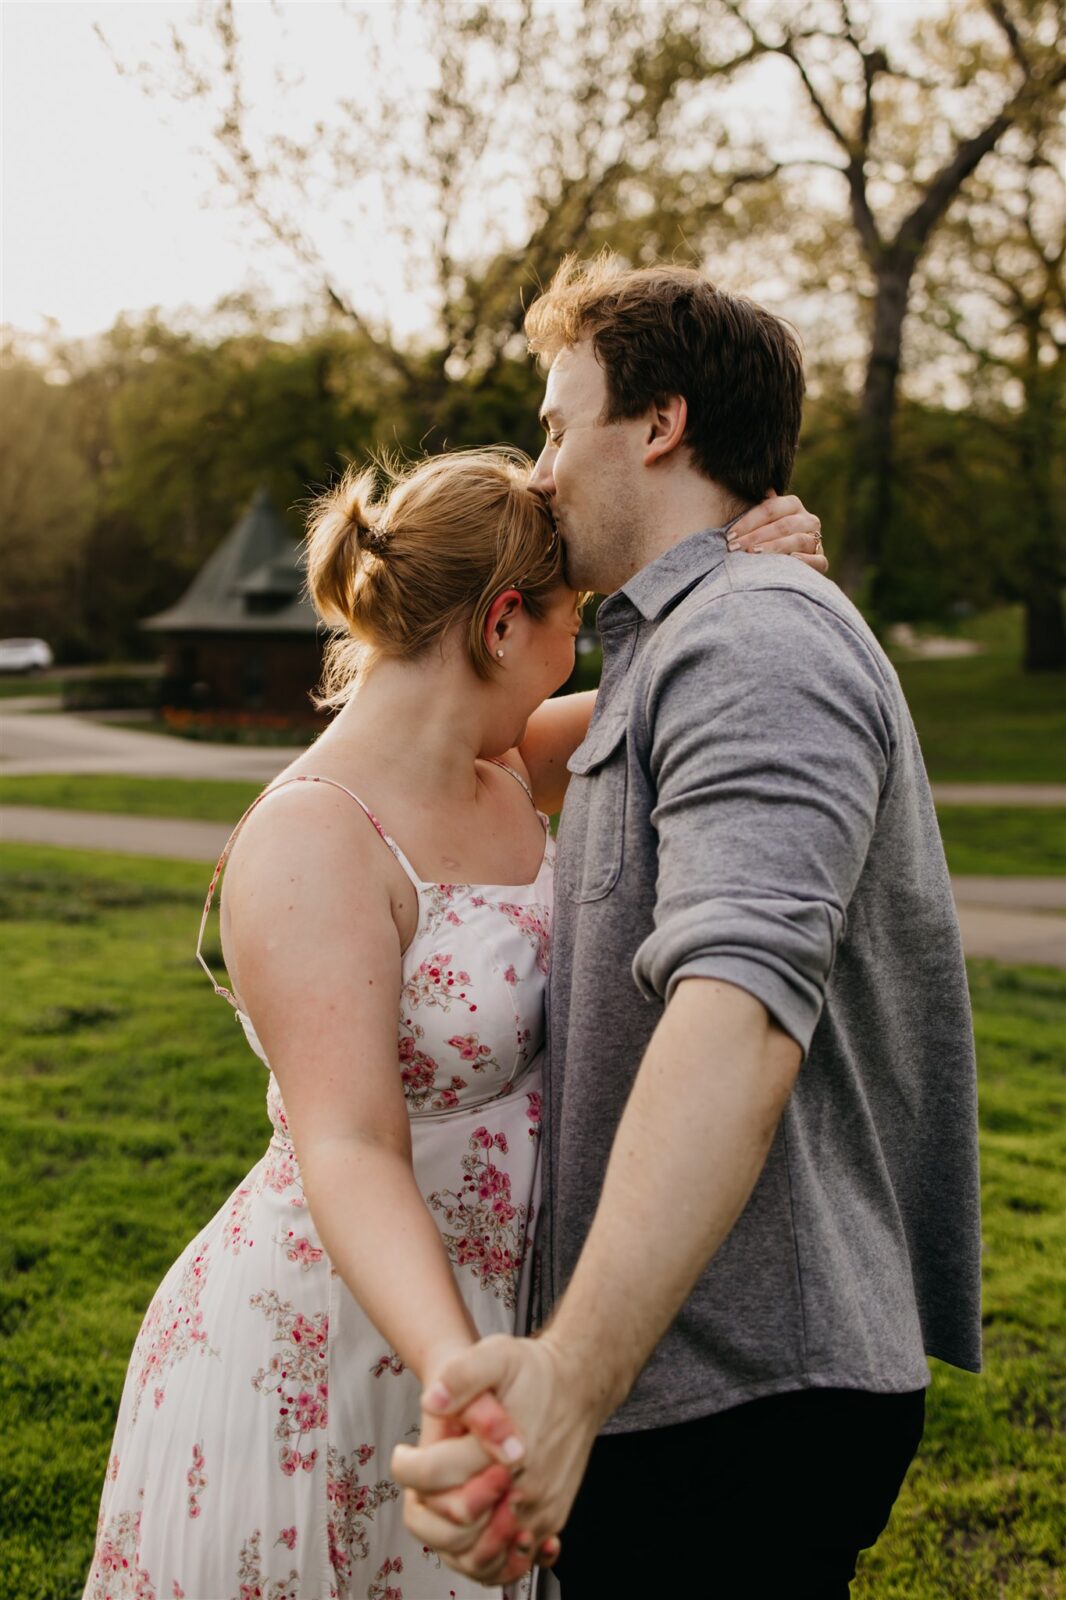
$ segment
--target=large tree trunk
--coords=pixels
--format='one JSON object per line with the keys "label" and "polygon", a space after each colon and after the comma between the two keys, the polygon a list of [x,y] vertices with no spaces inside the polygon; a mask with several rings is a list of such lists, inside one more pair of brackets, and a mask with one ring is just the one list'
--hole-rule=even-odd
{"label": "large tree trunk", "polygon": [[891,513],[893,422],[900,365],[902,333],[914,260],[899,250],[885,254],[877,268],[871,345],[864,388],[860,405],[846,497],[847,517],[844,554],[840,566],[840,581],[846,592],[876,613],[883,585],[880,572],[884,539]]}
{"label": "large tree trunk", "polygon": [[1023,382],[1026,406],[1019,423],[1021,479],[1024,486],[1023,516],[1031,534],[1020,554],[1023,565],[1023,593],[1025,617],[1024,669],[1029,672],[1066,670],[1066,617],[1061,590],[1064,579],[1063,514],[1053,479],[1052,463],[1061,428],[1058,367],[1041,366],[1037,330],[1033,327],[1030,338],[1030,358]]}
{"label": "large tree trunk", "polygon": [[1025,597],[1025,643],[1024,666],[1027,672],[1066,670],[1066,618],[1059,583],[1061,579],[1059,573],[1052,574],[1049,581],[1031,570]]}

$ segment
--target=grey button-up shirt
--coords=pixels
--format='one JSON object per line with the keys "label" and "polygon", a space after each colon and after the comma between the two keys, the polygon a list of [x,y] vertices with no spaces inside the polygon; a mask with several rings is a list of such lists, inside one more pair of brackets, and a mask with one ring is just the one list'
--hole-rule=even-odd
{"label": "grey button-up shirt", "polygon": [[[804,1060],[764,1169],[747,1207],[657,1348],[608,1432],[686,1421],[763,1395],[816,1385],[905,1392],[928,1382],[927,1353],[974,1371],[980,1366],[979,1229],[975,1072],[966,978],[950,884],[918,743],[896,674],[861,616],[835,585],[788,557],[728,555],[721,529],[684,539],[600,606],[604,675],[589,735],[574,755],[560,833],[548,1025],[546,1289],[549,1304],[564,1291],[591,1223],[618,1123],[650,1037],[677,982],[693,975],[727,980],[753,994],[803,1049]],[[706,1071],[707,1041],[694,1041],[692,1072]],[[670,1165],[668,1148],[647,1156]]]}

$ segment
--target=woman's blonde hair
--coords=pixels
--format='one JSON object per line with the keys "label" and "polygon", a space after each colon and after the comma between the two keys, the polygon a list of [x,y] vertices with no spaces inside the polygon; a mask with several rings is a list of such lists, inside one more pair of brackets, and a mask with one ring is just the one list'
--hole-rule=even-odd
{"label": "woman's blonde hair", "polygon": [[518,450],[496,447],[434,456],[404,468],[383,461],[363,471],[350,467],[340,482],[314,502],[309,515],[306,553],[308,593],[321,619],[337,631],[327,648],[317,705],[337,708],[349,698],[359,672],[374,658],[416,658],[462,622],[469,661],[479,676],[488,679],[495,663],[483,635],[491,602],[509,587],[519,591],[531,616],[541,617],[554,590],[564,583],[561,547],[544,497],[528,486],[533,463]]}

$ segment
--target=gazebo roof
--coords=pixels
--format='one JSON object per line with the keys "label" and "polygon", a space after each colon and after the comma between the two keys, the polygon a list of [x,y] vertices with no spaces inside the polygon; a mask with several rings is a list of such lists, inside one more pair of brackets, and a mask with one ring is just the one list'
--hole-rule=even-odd
{"label": "gazebo roof", "polygon": [[177,603],[141,623],[145,629],[170,633],[196,632],[315,633],[319,624],[312,605],[303,592],[304,564],[302,549],[295,545],[265,488],[260,488],[235,526],[209,558]]}

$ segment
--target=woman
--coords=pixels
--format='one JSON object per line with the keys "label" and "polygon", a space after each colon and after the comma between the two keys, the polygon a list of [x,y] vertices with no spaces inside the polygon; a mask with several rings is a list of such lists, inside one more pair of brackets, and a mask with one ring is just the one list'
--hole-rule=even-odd
{"label": "woman", "polygon": [[[104,1493],[86,1600],[252,1600],[433,1600],[504,1592],[466,1587],[405,1532],[398,1489],[386,1476],[392,1445],[418,1434],[421,1376],[477,1337],[525,1324],[538,1198],[537,1135],[553,848],[545,816],[562,802],[568,758],[587,730],[592,695],[546,701],[571,673],[580,614],[545,505],[527,486],[529,462],[501,450],[430,459],[399,478],[379,504],[370,478],[349,476],[317,505],[308,540],[308,587],[321,616],[340,631],[327,660],[324,703],[339,710],[328,731],[266,790],[231,835],[206,900],[228,861],[221,936],[233,992],[217,983],[269,1073],[267,1104],[274,1131],[267,1153],[169,1271],[149,1308],[130,1361]],[[485,1456],[486,1507],[496,1502],[507,1473]],[[496,1458],[506,1463],[513,1442],[501,1437]]]}

